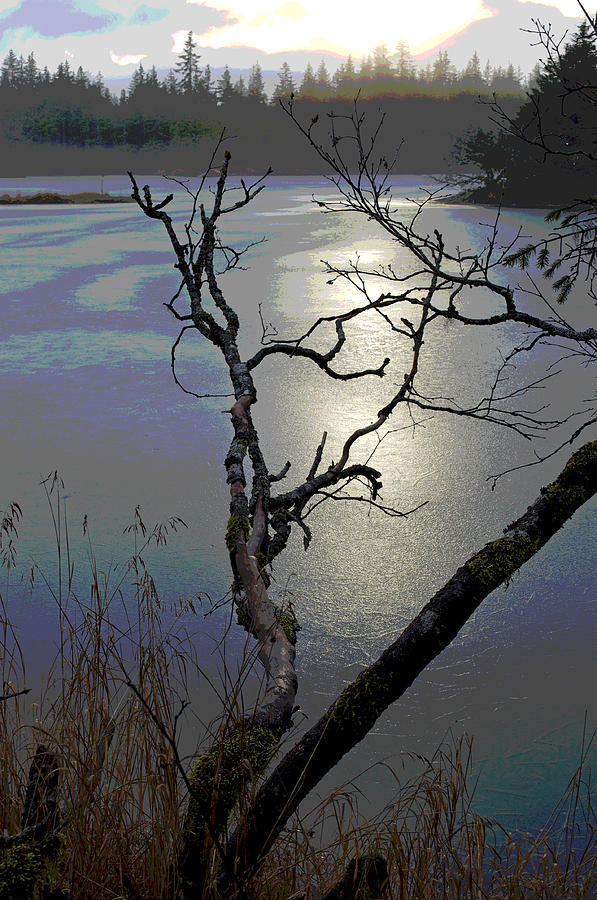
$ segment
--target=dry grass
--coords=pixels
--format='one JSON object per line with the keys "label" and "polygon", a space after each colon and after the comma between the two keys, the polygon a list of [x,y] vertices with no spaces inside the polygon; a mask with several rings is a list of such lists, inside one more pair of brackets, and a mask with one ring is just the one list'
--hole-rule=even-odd
{"label": "dry grass", "polygon": [[[357,793],[341,791],[325,800],[307,823],[296,821],[292,829],[280,839],[265,867],[266,888],[259,896],[287,900],[292,896],[313,900],[341,878],[350,857],[381,854],[388,860],[389,880],[386,897],[398,900],[520,900],[524,899],[561,900],[597,897],[597,825],[584,765],[580,766],[546,825],[536,835],[506,832],[498,823],[475,814],[470,786],[472,759],[470,737],[448,740],[431,759],[416,757],[421,765],[420,775],[405,782],[395,773],[396,795],[374,820],[362,818],[358,810]],[[330,819],[338,837],[322,851],[320,836],[329,830]]]}
{"label": "dry grass", "polygon": [[[114,900],[118,898],[174,898],[173,867],[181,835],[187,791],[178,752],[180,726],[185,722],[189,680],[202,676],[192,640],[174,614],[165,616],[152,578],[142,559],[149,545],[164,545],[171,531],[184,524],[176,518],[149,530],[137,509],[126,533],[133,544],[131,559],[117,571],[103,572],[97,565],[86,521],[90,586],[85,598],[76,591],[60,482],[56,474],[45,484],[55,531],[59,576],[57,584],[46,583],[58,611],[58,652],[40,694],[19,693],[26,683],[26,666],[7,613],[7,601],[16,572],[15,542],[22,510],[13,503],[0,521],[0,551],[4,574],[0,603],[3,698],[0,704],[0,829],[9,834],[20,831],[30,759],[41,743],[57,756],[60,772],[58,804],[62,817],[58,852],[51,866],[50,883],[74,900]],[[359,812],[356,792],[345,790],[330,796],[303,822],[297,817],[276,843],[252,891],[255,900],[282,900],[319,898],[343,875],[350,857],[380,852],[389,862],[387,897],[393,900],[466,900],[535,898],[565,900],[597,897],[596,821],[585,767],[582,763],[546,826],[536,835],[509,834],[496,823],[480,818],[471,807],[471,741],[465,738],[440,747],[432,759],[418,758],[422,773],[408,782],[395,775],[396,797],[375,819],[365,819]],[[252,662],[249,652],[237,676],[223,665],[223,716],[236,715],[241,701],[240,687]],[[240,810],[247,810],[249,796],[243,798]],[[126,596],[126,587],[132,585],[133,597]],[[337,835],[331,844],[324,836]]]}

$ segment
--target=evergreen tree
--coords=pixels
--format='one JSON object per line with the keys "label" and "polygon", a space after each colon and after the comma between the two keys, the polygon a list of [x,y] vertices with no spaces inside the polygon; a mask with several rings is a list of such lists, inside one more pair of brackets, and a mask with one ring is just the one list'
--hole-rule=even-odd
{"label": "evergreen tree", "polygon": [[366,56],[368,57],[363,57],[358,74],[358,81],[369,81],[373,76],[373,66],[371,56]]}
{"label": "evergreen tree", "polygon": [[289,99],[296,90],[294,81],[290,67],[288,63],[284,62],[277,77],[277,81],[272,96],[272,103],[276,103],[281,99]]}
{"label": "evergreen tree", "polygon": [[427,65],[419,70],[419,80],[428,83],[432,81],[433,75],[433,69],[431,63],[427,63]]}
{"label": "evergreen tree", "polygon": [[[544,204],[546,196],[554,204],[569,201],[571,197],[582,197],[594,192],[594,172],[585,154],[594,154],[595,114],[595,86],[597,82],[597,51],[594,37],[584,21],[569,43],[534,75],[535,84],[529,102],[523,105],[514,117],[505,119],[505,128],[499,135],[478,131],[460,143],[461,161],[476,163],[484,173],[485,189],[492,191],[495,185],[502,186],[507,200],[522,205]],[[520,91],[520,85],[514,69],[511,65],[505,70],[501,67],[493,70],[492,85]],[[498,105],[495,109],[499,115],[502,108]]]}
{"label": "evergreen tree", "polygon": [[195,90],[196,82],[200,75],[200,69],[198,64],[200,57],[196,50],[197,45],[193,38],[193,33],[191,29],[187,35],[183,49],[178,58],[178,62],[174,68],[176,73],[180,76],[179,81],[180,90],[184,94],[190,94]]}
{"label": "evergreen tree", "polygon": [[310,62],[308,62],[305,69],[299,88],[299,93],[301,97],[313,98],[317,96],[317,82],[313,68]]}
{"label": "evergreen tree", "polygon": [[542,73],[543,69],[541,63],[537,62],[531,71],[528,78],[527,88],[530,93],[534,89],[538,88],[539,81],[539,77]]}
{"label": "evergreen tree", "polygon": [[257,62],[252,68],[249,75],[248,86],[248,96],[263,103],[267,102],[267,97],[265,92],[262,71],[260,66]]}
{"label": "evergreen tree", "polygon": [[494,70],[491,83],[491,87],[494,92],[503,93],[520,93],[523,89],[517,77],[516,73],[512,64],[508,64],[507,70],[500,66]]}
{"label": "evergreen tree", "polygon": [[236,95],[243,98],[247,96],[247,88],[241,73],[237,80],[234,84],[234,91]]}
{"label": "evergreen tree", "polygon": [[235,97],[235,93],[228,65],[226,65],[221,77],[217,80],[216,87],[216,96],[220,104],[225,104],[230,102]]}
{"label": "evergreen tree", "polygon": [[351,55],[349,55],[345,62],[339,66],[332,78],[332,86],[337,95],[341,97],[349,97],[354,95],[355,91],[354,82],[356,81],[357,75]]}
{"label": "evergreen tree", "polygon": [[396,76],[403,80],[413,80],[416,76],[416,65],[413,58],[408,44],[404,39],[400,39],[397,43],[393,58]]}
{"label": "evergreen tree", "polygon": [[16,86],[17,82],[18,58],[14,50],[11,48],[3,61],[0,73],[0,80],[3,85]]}
{"label": "evergreen tree", "polygon": [[320,64],[317,70],[316,77],[317,88],[319,96],[325,97],[331,95],[332,87],[331,80],[324,60],[321,60]]}
{"label": "evergreen tree", "polygon": [[87,74],[80,65],[74,77],[74,83],[78,86],[82,88],[88,88],[90,83],[89,78]]}
{"label": "evergreen tree", "polygon": [[452,84],[456,76],[456,72],[449,58],[447,51],[441,49],[433,63],[432,72],[432,81],[438,85],[445,86]]}
{"label": "evergreen tree", "polygon": [[73,74],[68,61],[68,59],[58,65],[53,77],[53,81],[56,83],[72,83],[73,79]]}
{"label": "evergreen tree", "polygon": [[394,76],[392,64],[386,44],[381,41],[374,49],[372,62],[373,70],[373,78],[387,80]]}
{"label": "evergreen tree", "polygon": [[459,80],[461,86],[466,88],[479,89],[483,88],[485,84],[480,67],[480,61],[478,55],[475,51],[462,73]]}
{"label": "evergreen tree", "polygon": [[145,84],[145,74],[143,65],[140,63],[138,67],[133,74],[129,85],[128,94],[129,99],[132,99],[139,90]]}
{"label": "evergreen tree", "polygon": [[[26,82],[26,65],[25,60],[22,54],[17,59],[15,75],[15,85],[19,87],[23,86]],[[68,68],[68,61],[66,64]]]}
{"label": "evergreen tree", "polygon": [[179,89],[178,84],[174,70],[170,69],[163,81],[162,84],[167,94],[173,96],[177,94]]}
{"label": "evergreen tree", "polygon": [[193,90],[199,97],[205,100],[209,99],[213,99],[212,78],[211,68],[209,64],[207,64],[202,73],[199,69],[195,76]]}
{"label": "evergreen tree", "polygon": [[156,66],[152,65],[151,69],[150,69],[145,78],[145,84],[153,88],[159,88],[159,81]]}
{"label": "evergreen tree", "polygon": [[489,60],[487,60],[486,64],[483,71],[483,80],[486,86],[490,86],[492,82],[493,72],[491,64]]}
{"label": "evergreen tree", "polygon": [[587,22],[583,21],[562,53],[546,62],[542,72],[537,79],[539,91],[545,91],[558,86],[574,90],[589,85],[594,90],[597,83],[597,51],[595,47],[595,36]]}
{"label": "evergreen tree", "polygon": [[39,81],[39,70],[33,53],[30,53],[26,60],[24,78],[25,76],[25,83],[30,86],[37,84]]}

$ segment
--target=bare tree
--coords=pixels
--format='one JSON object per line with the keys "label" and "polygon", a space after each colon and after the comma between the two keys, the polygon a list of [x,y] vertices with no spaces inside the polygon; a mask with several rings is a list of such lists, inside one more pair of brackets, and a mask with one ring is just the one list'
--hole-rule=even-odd
{"label": "bare tree", "polygon": [[[559,447],[572,442],[596,420],[595,408],[582,403],[563,418],[550,418],[546,407],[526,407],[525,399],[548,374],[524,386],[507,387],[506,370],[519,355],[556,340],[570,357],[595,360],[597,328],[576,329],[550,307],[543,318],[521,308],[516,290],[499,274],[515,243],[500,246],[497,221],[489,231],[482,251],[451,250],[441,234],[418,229],[432,195],[416,206],[408,222],[397,216],[391,194],[392,161],[376,158],[376,142],[383,122],[368,135],[356,104],[353,116],[329,116],[330,130],[326,140],[315,139],[316,119],[307,126],[297,120],[291,102],[283,107],[305,138],[330,167],[337,200],[318,203],[327,212],[364,214],[412,256],[415,270],[402,276],[389,265],[367,270],[357,261],[343,268],[327,264],[329,279],[350,281],[360,298],[348,312],[318,318],[302,335],[288,340],[271,335],[264,323],[261,348],[244,360],[238,346],[240,319],[221,287],[221,276],[238,266],[247,248],[233,249],[222,242],[219,220],[252,202],[264,188],[264,178],[229,187],[229,152],[225,152],[208,210],[200,198],[210,170],[206,170],[197,191],[182,183],[191,200],[191,214],[181,237],[165,209],[173,194],[156,204],[147,185],[140,191],[132,173],[133,196],[147,218],[160,220],[168,233],[182,281],[168,307],[182,324],[172,352],[172,369],[176,379],[175,351],[184,335],[195,331],[219,349],[227,367],[234,397],[230,411],[233,436],[224,460],[231,501],[227,533],[239,621],[257,641],[257,656],[265,672],[265,689],[256,707],[239,719],[228,718],[210,751],[197,758],[189,773],[190,806],[179,872],[185,897],[242,894],[293,810],[340,758],[365,736],[381,713],[404,692],[428,663],[448,645],[483,599],[544,545],[573,512],[597,490],[597,444],[589,443],[573,456],[561,474],[505,533],[469,559],[426,605],[395,642],[340,695],[324,715],[284,757],[260,789],[237,830],[228,836],[227,823],[247,783],[257,781],[276,755],[280,739],[290,726],[297,690],[294,649],[298,624],[293,611],[276,608],[269,595],[269,568],[285,548],[293,528],[301,531],[306,549],[314,536],[306,520],[323,502],[342,498],[365,502],[386,515],[408,515],[383,503],[381,475],[367,460],[353,461],[362,436],[381,431],[391,417],[403,414],[408,422],[420,410],[479,420],[514,431],[529,440],[546,432],[568,430]],[[370,368],[357,370],[341,364],[348,327],[359,317],[373,313],[409,354],[407,369],[372,422],[365,422],[346,439],[339,460],[321,469],[327,434],[323,435],[306,478],[281,493],[273,487],[289,474],[290,461],[275,475],[269,471],[258,432],[250,412],[258,397],[253,375],[265,358],[276,355],[308,359],[333,379],[384,378],[392,369],[391,358],[376,360]],[[498,369],[490,392],[465,408],[453,400],[423,394],[418,386],[425,353],[431,353],[436,325],[448,319],[481,330],[511,321],[521,328],[521,339]],[[500,306],[490,314],[473,314],[463,300],[465,288],[488,291]],[[309,346],[318,330],[331,323],[337,335],[326,353]],[[188,298],[188,311],[180,312],[175,305],[184,290]],[[371,283],[381,283],[381,292],[372,292]]]}
{"label": "bare tree", "polygon": [[[329,215],[360,215],[376,225],[413,263],[406,273],[391,263],[367,268],[358,259],[344,266],[326,263],[328,280],[350,283],[357,298],[347,311],[317,318],[301,335],[281,339],[263,322],[261,345],[247,358],[240,352],[241,318],[223,286],[226,274],[241,267],[249,246],[232,248],[219,232],[222,220],[254,202],[265,186],[266,176],[231,186],[229,152],[217,170],[212,167],[223,145],[221,139],[196,189],[180,180],[191,208],[182,230],[166,210],[174,194],[159,201],[130,174],[134,198],[144,215],[165,227],[180,277],[179,289],[165,305],[181,324],[171,355],[172,375],[184,391],[202,397],[178,380],[175,356],[182,340],[195,336],[219,350],[231,384],[231,440],[222,455],[230,497],[226,542],[230,552],[233,598],[239,622],[255,640],[255,656],[264,671],[264,688],[254,708],[241,714],[227,710],[212,746],[185,769],[176,750],[178,715],[169,731],[132,678],[126,682],[172,751],[190,796],[182,849],[174,865],[184,898],[246,897],[270,849],[292,813],[329,770],[367,734],[381,714],[405,692],[426,666],[447,647],[484,599],[536,553],[583,503],[597,492],[597,440],[586,444],[574,453],[557,478],[493,541],[466,560],[386,650],[336,698],[324,714],[271,769],[292,722],[298,686],[294,662],[299,623],[293,609],[275,605],[270,588],[271,567],[285,551],[292,532],[300,533],[306,550],[317,537],[313,519],[322,505],[342,501],[365,504],[381,516],[402,517],[416,510],[399,510],[383,501],[381,473],[361,449],[364,435],[382,436],[390,421],[413,425],[421,411],[471,420],[514,432],[531,444],[536,437],[552,436],[552,450],[532,463],[573,444],[597,422],[597,405],[594,397],[573,397],[568,411],[558,417],[532,399],[537,388],[558,378],[551,369],[525,383],[508,378],[518,359],[546,347],[559,352],[569,365],[594,365],[597,355],[597,328],[573,326],[532,275],[513,286],[503,272],[517,251],[517,238],[501,243],[498,216],[476,249],[453,248],[439,230],[426,225],[436,193],[414,204],[412,215],[404,217],[392,198],[393,160],[378,154],[377,143],[384,123],[366,124],[356,103],[352,114],[308,123],[299,122],[291,101],[282,106],[300,133],[329,167],[336,199],[316,202]],[[298,465],[294,459],[272,473],[266,463],[268,434],[259,433],[251,412],[258,398],[256,380],[260,365],[271,356],[309,361],[331,379],[358,382],[376,378],[390,387],[374,421],[364,421],[345,439],[338,461],[324,462],[327,434],[323,434],[312,459],[298,461],[307,475],[281,487]],[[446,321],[484,334],[509,322],[519,337],[496,369],[490,388],[468,404],[423,386],[426,362]],[[26,810],[20,834],[0,837],[0,851],[57,837],[69,814],[56,808],[57,761],[42,745],[30,768]],[[395,342],[394,356],[372,360],[366,368],[352,366],[346,340],[355,321],[371,315]],[[354,897],[365,882],[381,893],[385,876],[383,859],[356,860],[331,896]],[[93,791],[97,790],[112,732],[106,723],[94,754]],[[492,300],[491,310],[474,300],[481,295]],[[319,350],[330,328],[334,336],[325,350]],[[12,526],[1,526],[10,540]]]}

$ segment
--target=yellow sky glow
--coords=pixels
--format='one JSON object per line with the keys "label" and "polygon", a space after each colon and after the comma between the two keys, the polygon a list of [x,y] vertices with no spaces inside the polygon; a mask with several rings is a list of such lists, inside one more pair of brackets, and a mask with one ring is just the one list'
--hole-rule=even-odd
{"label": "yellow sky glow", "polygon": [[252,46],[268,53],[302,49],[323,50],[359,57],[369,53],[383,40],[391,50],[401,37],[406,40],[414,52],[420,52],[471,22],[493,16],[492,9],[482,0],[420,0],[416,3],[395,2],[391,4],[386,0],[367,0],[365,13],[362,0],[284,0],[207,0],[187,0],[188,4],[207,5],[229,14],[230,24],[212,28],[198,37],[201,44],[216,49],[233,46]]}

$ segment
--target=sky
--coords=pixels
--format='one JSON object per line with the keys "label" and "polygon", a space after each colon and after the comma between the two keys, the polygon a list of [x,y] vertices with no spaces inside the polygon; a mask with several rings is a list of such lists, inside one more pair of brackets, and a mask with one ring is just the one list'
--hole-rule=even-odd
{"label": "sky", "polygon": [[[536,16],[572,31],[582,15],[576,0],[555,0],[550,6],[529,0],[337,0],[127,0],[0,0],[0,54],[3,58],[10,47],[26,56],[33,51],[39,64],[53,70],[64,58],[94,74],[100,70],[106,77],[129,76],[140,62],[147,68],[154,64],[160,70],[174,66],[188,31],[192,30],[204,64],[247,68],[257,61],[266,69],[277,69],[286,57],[294,68],[303,68],[308,60],[316,65],[323,56],[331,69],[350,53],[357,61],[383,41],[391,51],[399,40],[406,40],[415,56],[422,60],[444,46],[459,66],[458,49],[469,54],[472,39],[483,61],[489,56],[496,63],[512,62],[530,70],[537,58],[537,50],[530,51],[524,59],[511,57],[525,55],[531,39],[518,33]],[[507,34],[513,35],[513,43],[503,38]]]}

